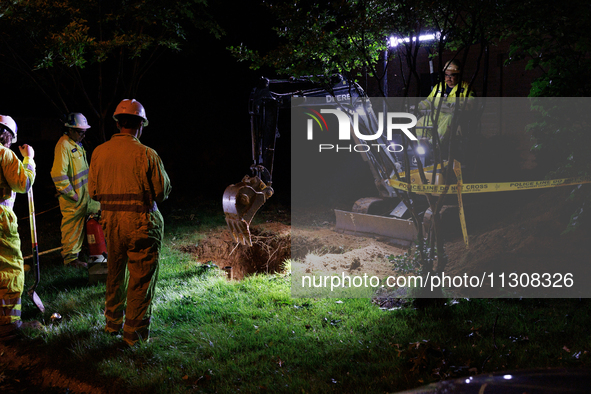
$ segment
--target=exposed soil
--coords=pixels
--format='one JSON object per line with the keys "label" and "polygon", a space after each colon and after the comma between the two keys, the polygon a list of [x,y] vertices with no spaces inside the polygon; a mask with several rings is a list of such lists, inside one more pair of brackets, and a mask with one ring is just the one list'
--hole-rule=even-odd
{"label": "exposed soil", "polygon": [[309,272],[330,271],[339,272],[345,269],[350,272],[370,271],[385,274],[393,273],[386,257],[403,253],[402,249],[374,239],[336,233],[332,223],[320,228],[296,229],[281,223],[267,223],[251,227],[252,247],[237,244],[232,238],[227,227],[221,227],[209,232],[207,237],[196,246],[179,246],[180,250],[194,255],[197,260],[203,263],[212,262],[224,269],[231,267],[232,279],[240,279],[255,273],[282,273],[284,261],[291,258],[305,263]]}
{"label": "exposed soil", "polygon": [[206,239],[202,241],[196,246],[180,246],[179,249],[185,252],[193,254],[197,260],[203,263],[211,261],[221,268],[226,269],[233,279],[241,279],[250,274],[259,273],[274,273],[281,272],[283,262],[290,258],[291,242],[290,226],[275,222],[251,227],[251,233],[252,247],[238,244],[233,240],[227,227],[219,227],[209,232]]}
{"label": "exposed soil", "polygon": [[334,224],[330,224],[329,228],[317,229],[306,229],[300,228],[293,230],[292,257],[297,260],[302,267],[302,272],[309,273],[322,273],[330,275],[344,272],[349,275],[361,275],[365,274],[385,277],[395,274],[392,263],[388,260],[389,256],[402,254],[404,250],[378,239],[335,233]]}
{"label": "exposed soil", "polygon": [[[104,394],[112,392],[99,381],[99,377],[90,375],[82,368],[64,369],[57,360],[52,359],[51,355],[38,354],[34,344],[14,343],[5,344],[0,342],[0,393],[73,393]],[[127,390],[118,390],[119,393],[126,393]]]}
{"label": "exposed soil", "polygon": [[[509,193],[498,200],[496,204],[494,200],[486,201],[481,207],[480,218],[468,223],[469,249],[460,237],[448,244],[446,250],[449,257],[449,263],[445,270],[451,275],[475,274],[484,271],[488,273],[548,273],[571,272],[581,285],[583,276],[588,278],[587,267],[591,250],[591,230],[588,226],[573,232],[565,232],[571,216],[575,210],[576,202],[569,198],[571,187],[563,187],[553,189],[524,192],[513,192],[515,198]],[[553,288],[554,296],[564,296],[573,297],[572,292],[561,294]]]}
{"label": "exposed soil", "polygon": [[[452,276],[477,275],[481,277],[483,272],[496,274],[573,272],[575,279],[585,267],[584,263],[591,252],[590,229],[581,229],[573,233],[563,234],[576,203],[568,199],[571,189],[565,187],[553,189],[491,194],[485,198],[466,200],[466,215],[470,246],[466,247],[460,231],[457,216],[451,214],[451,219],[457,221],[455,230],[450,230],[446,250],[449,260],[443,271]],[[305,214],[297,213],[297,226],[275,222],[269,217],[267,223],[251,226],[253,248],[235,244],[225,226],[214,230],[198,246],[180,247],[184,251],[192,253],[199,262],[213,261],[221,267],[232,267],[233,278],[237,280],[254,273],[273,273],[281,271],[283,262],[290,257],[302,272],[310,273],[364,275],[376,275],[382,278],[392,275],[399,275],[388,257],[407,252],[382,238],[362,237],[335,233],[334,213],[327,207],[307,208]],[[480,292],[478,296],[500,295],[493,292]],[[565,295],[556,291],[555,296]],[[487,278],[485,285],[490,283]]]}

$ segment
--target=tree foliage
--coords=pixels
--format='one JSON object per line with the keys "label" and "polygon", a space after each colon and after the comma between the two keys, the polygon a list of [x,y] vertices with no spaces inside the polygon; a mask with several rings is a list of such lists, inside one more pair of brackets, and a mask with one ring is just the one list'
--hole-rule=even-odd
{"label": "tree foliage", "polygon": [[154,0],[15,0],[2,2],[0,13],[0,65],[28,77],[61,114],[83,108],[98,119],[104,141],[104,120],[122,98],[133,98],[137,96],[141,82],[152,67],[165,53],[180,50],[190,31],[194,29],[203,29],[218,38],[223,32],[208,13],[206,0],[187,0],[164,3]]}
{"label": "tree foliage", "polygon": [[[383,61],[392,61],[398,56],[401,61],[412,62],[421,47],[433,47],[433,56],[445,50],[453,50],[459,53],[475,43],[490,42],[501,34],[501,28],[495,26],[499,6],[496,2],[487,0],[478,2],[441,0],[437,2],[422,0],[387,1],[381,0],[341,0],[321,2],[306,0],[297,0],[289,2],[276,2],[272,0],[265,2],[277,18],[279,26],[275,29],[282,43],[272,51],[262,54],[243,44],[229,48],[240,61],[249,61],[254,69],[264,66],[272,66],[281,74],[299,77],[303,75],[328,75],[341,72],[352,78],[368,75],[379,80],[383,77]],[[389,37],[406,37],[411,40],[403,43],[396,49],[389,48]],[[439,32],[436,42],[418,42],[415,38],[423,34]],[[416,68],[415,64],[409,63],[410,68]]]}
{"label": "tree foliage", "polygon": [[[533,149],[540,164],[544,167],[551,178],[560,177],[583,176],[591,174],[591,156],[587,148],[591,145],[589,110],[589,100],[583,97],[591,96],[591,33],[588,27],[588,21],[591,16],[591,3],[580,0],[567,1],[559,7],[551,7],[548,3],[538,0],[531,0],[524,2],[514,3],[508,18],[513,27],[507,35],[512,41],[509,62],[527,58],[527,68],[540,70],[542,75],[533,82],[529,96],[542,99],[532,101],[540,119],[529,127],[534,141]],[[574,228],[581,224],[591,222],[588,211],[591,206],[591,189],[588,184],[574,189],[570,196],[581,201],[571,218],[570,229]],[[548,99],[558,97],[571,97],[574,99]]]}

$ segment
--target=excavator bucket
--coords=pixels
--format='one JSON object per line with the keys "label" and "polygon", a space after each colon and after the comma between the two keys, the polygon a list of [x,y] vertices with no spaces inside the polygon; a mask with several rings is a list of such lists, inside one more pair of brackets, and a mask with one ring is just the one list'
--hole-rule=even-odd
{"label": "excavator bucket", "polygon": [[234,240],[239,243],[245,245],[252,246],[250,228],[250,224],[254,216],[259,209],[273,193],[273,189],[265,184],[259,177],[253,177],[245,176],[241,182],[227,187],[223,195],[223,208],[228,226]]}
{"label": "excavator bucket", "polygon": [[336,223],[335,231],[342,233],[356,235],[361,235],[377,237],[382,237],[394,244],[403,247],[408,247],[416,238],[416,228],[411,220],[352,212],[348,212],[335,209]]}
{"label": "excavator bucket", "polygon": [[391,242],[402,247],[408,247],[416,237],[416,230],[414,225],[407,214],[407,209],[405,205],[395,199],[390,199],[369,197],[357,200],[354,205],[352,212],[343,211],[335,209],[336,223],[335,229],[337,232],[355,235],[362,235],[387,238],[389,242]]}

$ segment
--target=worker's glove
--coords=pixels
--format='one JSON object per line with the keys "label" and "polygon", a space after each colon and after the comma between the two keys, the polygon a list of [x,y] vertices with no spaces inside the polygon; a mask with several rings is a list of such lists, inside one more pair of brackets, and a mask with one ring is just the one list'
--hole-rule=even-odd
{"label": "worker's glove", "polygon": [[32,159],[34,158],[35,154],[34,149],[30,146],[26,144],[19,146],[20,153],[24,156],[22,157],[28,157]]}
{"label": "worker's glove", "polygon": [[73,201],[78,202],[79,200],[79,198],[77,194],[75,193],[71,198]]}

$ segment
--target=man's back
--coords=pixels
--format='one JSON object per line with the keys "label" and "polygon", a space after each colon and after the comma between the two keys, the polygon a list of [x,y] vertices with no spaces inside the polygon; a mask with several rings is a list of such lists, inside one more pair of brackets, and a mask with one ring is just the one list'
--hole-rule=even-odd
{"label": "man's back", "polygon": [[146,212],[156,210],[155,203],[164,201],[170,192],[170,182],[159,157],[154,150],[142,144],[133,136],[121,133],[113,135],[111,139],[95,149],[90,166],[89,191],[92,197],[101,202],[102,210]]}

